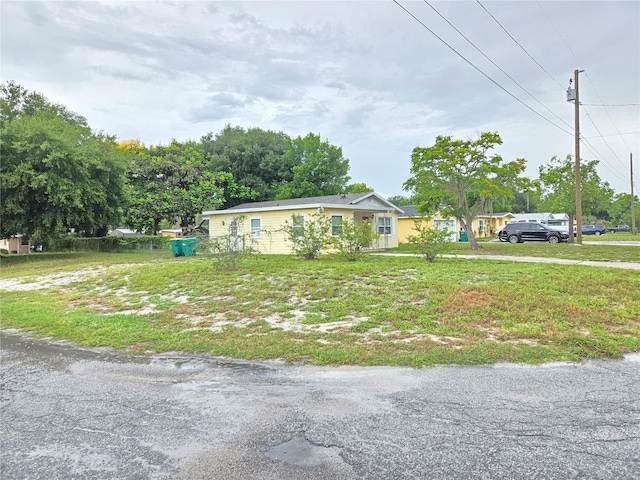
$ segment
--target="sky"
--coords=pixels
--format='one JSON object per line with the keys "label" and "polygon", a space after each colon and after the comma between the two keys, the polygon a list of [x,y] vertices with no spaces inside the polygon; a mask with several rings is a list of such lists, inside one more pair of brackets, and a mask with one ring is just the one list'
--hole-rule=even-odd
{"label": "sky", "polygon": [[581,158],[599,161],[598,174],[618,193],[630,193],[630,153],[634,164],[634,194],[640,191],[640,1],[591,1],[359,1],[221,2],[187,1],[74,2],[1,1],[0,79],[12,80],[86,117],[91,127],[125,140],[137,138],[147,146],[199,139],[208,132],[219,133],[226,124],[280,131],[294,137],[312,132],[342,149],[350,162],[351,182],[363,182],[383,195],[406,195],[402,186],[410,175],[412,149],[432,145],[438,135],[471,140],[484,131],[498,132],[504,142],[491,152],[508,160],[526,158],[528,178],[538,178],[538,169],[554,156],[574,155],[574,104],[566,101],[569,81],[579,69]]}

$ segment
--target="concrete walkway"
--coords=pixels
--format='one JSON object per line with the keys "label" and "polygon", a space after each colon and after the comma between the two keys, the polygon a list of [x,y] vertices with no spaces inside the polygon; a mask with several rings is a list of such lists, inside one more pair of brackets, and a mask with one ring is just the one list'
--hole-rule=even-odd
{"label": "concrete walkway", "polygon": [[[640,270],[640,262],[599,261],[578,260],[557,258],[541,257],[532,257],[497,255],[492,255],[444,254],[443,257],[450,258],[492,260],[532,263],[563,264],[564,265],[582,265],[594,267],[601,267],[625,269],[636,270]],[[418,254],[384,253],[378,253],[378,255],[395,256],[409,256],[422,257]]]}

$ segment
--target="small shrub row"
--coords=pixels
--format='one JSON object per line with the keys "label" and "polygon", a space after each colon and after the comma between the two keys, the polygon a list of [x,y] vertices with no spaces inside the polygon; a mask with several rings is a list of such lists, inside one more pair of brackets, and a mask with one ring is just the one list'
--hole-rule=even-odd
{"label": "small shrub row", "polygon": [[54,240],[50,246],[50,250],[59,251],[70,251],[119,252],[124,251],[143,250],[168,249],[171,238],[160,236],[122,237],[116,236],[94,237],[89,238],[68,236]]}

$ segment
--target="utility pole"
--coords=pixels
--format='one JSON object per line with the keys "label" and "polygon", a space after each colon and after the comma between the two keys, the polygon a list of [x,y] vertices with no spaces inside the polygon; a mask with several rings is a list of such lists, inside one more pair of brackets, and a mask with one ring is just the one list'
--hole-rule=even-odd
{"label": "utility pole", "polygon": [[576,240],[576,244],[582,244],[582,215],[581,192],[580,144],[579,102],[579,94],[578,81],[579,73],[585,71],[575,69],[574,76],[575,89],[569,88],[567,92],[567,101],[574,101],[575,131],[575,196]]}
{"label": "utility pole", "polygon": [[635,214],[634,188],[633,175],[633,167],[632,154],[630,151],[630,167],[631,189],[631,231],[634,235],[636,233]]}

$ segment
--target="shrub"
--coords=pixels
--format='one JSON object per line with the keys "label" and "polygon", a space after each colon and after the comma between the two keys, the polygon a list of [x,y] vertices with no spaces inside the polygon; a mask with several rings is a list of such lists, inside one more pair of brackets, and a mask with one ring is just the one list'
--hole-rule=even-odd
{"label": "shrub", "polygon": [[418,235],[408,237],[408,242],[416,246],[419,253],[430,263],[434,262],[436,258],[449,249],[450,243],[449,239],[451,232],[446,229],[434,228],[428,227],[422,224],[422,218],[415,221],[414,231],[416,230]]}
{"label": "shrub", "polygon": [[379,235],[373,231],[371,222],[365,220],[362,224],[357,224],[353,221],[347,219],[342,221],[340,233],[338,235],[331,238],[331,242],[338,250],[343,257],[350,261],[355,261],[360,255],[364,254],[374,241]]}
{"label": "shrub", "polygon": [[238,234],[242,229],[244,217],[236,217],[229,223],[234,225],[238,232],[229,232],[225,235],[200,240],[199,242],[202,246],[201,251],[214,257],[215,261],[214,266],[221,270],[238,270],[245,259],[250,256],[258,253],[255,240],[249,234]]}
{"label": "shrub", "polygon": [[324,245],[331,244],[331,239],[330,232],[331,226],[329,218],[324,215],[318,213],[310,216],[309,221],[305,222],[303,215],[293,215],[291,222],[286,222],[283,228],[288,240],[292,243],[292,252],[301,256],[305,259],[309,260],[317,258]]}

